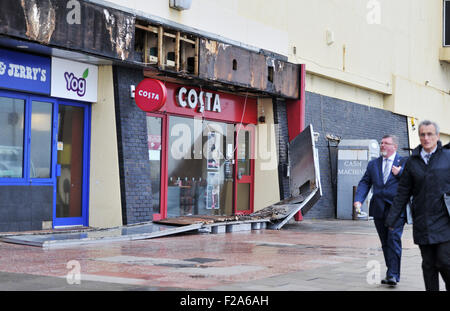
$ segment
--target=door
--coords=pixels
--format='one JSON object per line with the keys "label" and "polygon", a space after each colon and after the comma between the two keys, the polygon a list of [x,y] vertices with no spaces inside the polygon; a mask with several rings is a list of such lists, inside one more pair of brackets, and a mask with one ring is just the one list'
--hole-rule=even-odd
{"label": "door", "polygon": [[235,170],[235,215],[249,214],[253,212],[254,172],[254,135],[255,131],[254,126],[250,125],[245,126],[240,124],[236,126],[236,153],[235,157],[236,161]]}
{"label": "door", "polygon": [[166,171],[166,145],[165,140],[166,136],[164,133],[166,121],[166,116],[157,114],[147,113],[147,126],[148,148],[148,152],[150,168],[152,199],[152,204],[153,220],[159,220],[165,218],[168,212],[164,208],[166,205],[166,174],[162,173]]}
{"label": "door", "polygon": [[56,195],[53,220],[54,227],[67,226],[88,225],[87,216],[87,183],[88,179],[87,168],[87,138],[89,131],[87,127],[87,108],[80,104],[59,104],[57,114],[56,143],[57,156],[56,159],[56,174],[55,195]]}

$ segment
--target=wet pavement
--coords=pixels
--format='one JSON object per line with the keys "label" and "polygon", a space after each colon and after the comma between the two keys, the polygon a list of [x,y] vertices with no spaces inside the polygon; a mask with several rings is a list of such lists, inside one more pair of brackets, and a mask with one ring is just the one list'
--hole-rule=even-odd
{"label": "wet pavement", "polygon": [[[82,245],[53,249],[0,242],[0,291],[28,290],[87,291],[159,291],[196,290],[219,291],[424,291],[420,252],[412,240],[412,227],[406,224],[403,236],[403,249],[401,281],[395,289],[379,283],[386,270],[380,244],[373,221],[305,220],[301,222],[291,222],[279,230],[256,230],[240,232],[215,234],[203,233],[183,233],[171,236],[144,240],[111,242],[92,245]],[[445,288],[441,279],[441,291]]]}

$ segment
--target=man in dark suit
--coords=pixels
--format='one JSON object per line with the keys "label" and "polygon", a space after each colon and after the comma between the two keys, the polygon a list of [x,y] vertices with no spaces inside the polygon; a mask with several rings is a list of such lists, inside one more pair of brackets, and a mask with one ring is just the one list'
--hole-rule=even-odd
{"label": "man in dark suit", "polygon": [[405,206],[413,196],[411,207],[413,222],[413,233],[414,243],[419,245],[422,257],[422,268],[426,291],[439,291],[439,273],[444,280],[447,291],[450,291],[450,144],[443,146],[440,140],[439,127],[435,122],[425,120],[420,123],[418,129],[420,141],[420,145],[412,151],[412,155],[405,164],[405,168],[398,186],[398,191],[389,214],[386,218],[386,226],[392,228],[403,211]]}
{"label": "man in dark suit", "polygon": [[387,269],[386,278],[381,281],[382,284],[387,284],[395,287],[400,280],[400,267],[402,248],[401,238],[406,220],[405,212],[400,216],[393,227],[393,230],[389,230],[385,225],[385,220],[397,191],[398,182],[402,171],[402,158],[397,154],[398,144],[398,138],[393,135],[385,135],[382,139],[380,147],[381,156],[369,162],[365,173],[358,185],[355,196],[354,207],[359,210],[371,187],[373,191],[373,195],[370,202],[369,215],[373,217],[376,229],[380,239]]}

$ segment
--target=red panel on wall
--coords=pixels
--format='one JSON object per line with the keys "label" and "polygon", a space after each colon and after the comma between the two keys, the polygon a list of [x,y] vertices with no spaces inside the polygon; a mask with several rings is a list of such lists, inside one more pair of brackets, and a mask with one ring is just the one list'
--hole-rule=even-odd
{"label": "red panel on wall", "polygon": [[[188,86],[166,82],[167,94],[167,98],[166,103],[157,111],[180,115],[196,117],[235,123],[253,124],[257,124],[257,100],[254,98],[241,96]],[[203,112],[200,111],[203,105]],[[181,98],[181,105],[180,102],[179,98]]]}
{"label": "red panel on wall", "polygon": [[289,137],[289,141],[292,141],[296,136],[302,132],[305,127],[305,80],[306,74],[305,69],[305,65],[301,65],[301,71],[300,88],[299,86],[300,92],[300,99],[296,100],[286,100],[286,105]]}

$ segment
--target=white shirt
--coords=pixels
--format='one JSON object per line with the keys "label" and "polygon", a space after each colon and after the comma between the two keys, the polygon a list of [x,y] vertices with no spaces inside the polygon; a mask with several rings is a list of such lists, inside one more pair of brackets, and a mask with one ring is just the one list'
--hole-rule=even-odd
{"label": "white shirt", "polygon": [[428,164],[428,159],[427,161],[426,155],[428,155],[429,154],[430,156],[436,151],[437,147],[437,145],[430,153],[428,153],[422,148],[421,152],[420,153],[421,156],[425,163]]}

